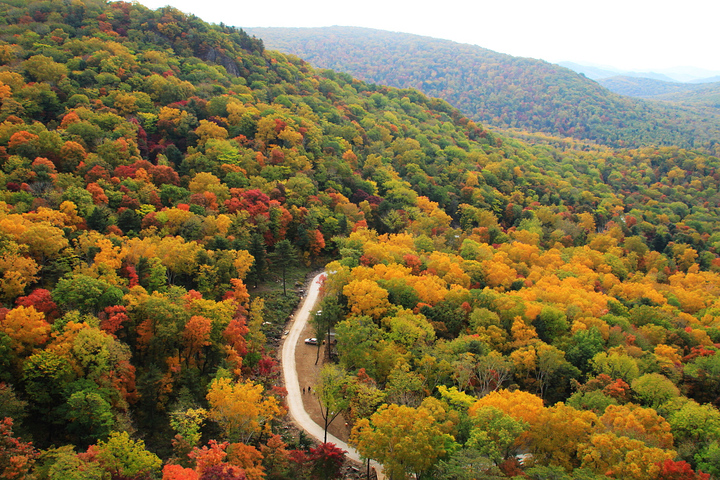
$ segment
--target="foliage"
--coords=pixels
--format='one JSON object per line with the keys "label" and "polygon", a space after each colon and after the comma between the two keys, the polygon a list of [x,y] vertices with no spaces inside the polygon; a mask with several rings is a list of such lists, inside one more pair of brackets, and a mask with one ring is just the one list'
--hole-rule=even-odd
{"label": "foliage", "polygon": [[[514,57],[485,49],[478,46],[407,34],[362,28],[338,27],[318,28],[254,28],[247,31],[262,38],[268,47],[302,57],[319,68],[331,68],[345,72],[364,80],[402,88],[415,88],[430,96],[442,98],[462,111],[473,120],[498,127],[590,140],[609,145],[668,144],[698,146],[681,123],[702,124],[707,111],[689,106],[697,103],[715,105],[712,87],[696,93],[698,98],[682,107],[639,101],[613,94],[595,82],[559,66],[535,59]],[[704,143],[717,134],[718,118],[714,113],[712,127],[703,130]],[[628,87],[600,83],[614,92],[629,96]],[[671,113],[683,120],[676,123],[662,119]],[[666,95],[670,101],[681,102],[682,96]],[[655,128],[642,118],[653,118],[657,123]]]}
{"label": "foliage", "polygon": [[[369,84],[330,70],[316,70],[298,58],[271,51],[238,29],[207,23],[169,7],[154,11],[125,2],[41,2],[0,2],[0,381],[0,413],[12,417],[15,430],[34,442],[23,464],[37,477],[156,478],[242,477],[254,479],[315,475],[310,448],[278,435],[285,420],[276,350],[306,273],[324,264],[327,273],[317,319],[336,365],[318,390],[329,420],[341,410],[363,455],[381,460],[398,477],[521,474],[516,452],[533,452],[536,476],[555,475],[558,467],[579,478],[602,478],[612,463],[630,479],[660,472],[667,457],[716,476],[720,470],[717,421],[720,326],[720,183],[718,151],[665,146],[631,149],[512,139],[473,122],[445,103],[412,90]],[[625,142],[608,119],[590,124]]]}

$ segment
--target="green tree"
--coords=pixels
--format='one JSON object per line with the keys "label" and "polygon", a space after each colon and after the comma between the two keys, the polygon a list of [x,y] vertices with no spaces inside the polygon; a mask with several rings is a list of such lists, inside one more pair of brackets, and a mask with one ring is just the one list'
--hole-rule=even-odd
{"label": "green tree", "polygon": [[110,405],[96,387],[74,392],[67,400],[65,405],[60,410],[64,415],[67,431],[78,439],[80,444],[89,445],[99,440],[106,439],[110,433],[115,423],[115,418]]}
{"label": "green tree", "polygon": [[691,400],[685,402],[681,407],[668,415],[667,420],[671,427],[679,457],[693,465],[706,464],[702,471],[709,471],[709,466],[714,465],[715,470],[720,470],[720,464],[717,457],[720,434],[720,411],[712,405],[708,404],[701,405]]}
{"label": "green tree", "polygon": [[248,273],[248,277],[253,283],[255,288],[257,288],[259,283],[266,273],[267,267],[267,256],[266,249],[263,237],[258,233],[254,233],[251,238],[251,242],[248,251],[253,256],[254,261]]}
{"label": "green tree", "polygon": [[66,395],[64,387],[74,379],[76,375],[67,359],[49,351],[44,350],[28,358],[23,365],[23,382],[27,397],[32,401],[33,407],[46,415],[54,408],[64,402]]}
{"label": "green tree", "polygon": [[133,440],[127,432],[112,432],[107,440],[98,442],[96,446],[97,458],[105,470],[114,477],[137,478],[144,476],[152,477],[159,470],[162,462],[158,456],[146,450],[143,440]]}
{"label": "green tree", "polygon": [[518,437],[527,430],[528,424],[521,420],[516,420],[495,407],[485,406],[475,411],[472,420],[475,425],[471,430],[467,446],[476,449],[491,460],[494,464],[498,465],[516,453]]}
{"label": "green tree", "polygon": [[275,244],[275,250],[271,256],[281,269],[283,286],[283,295],[287,297],[286,288],[286,277],[287,269],[297,263],[297,251],[290,241],[287,239],[283,239]]}
{"label": "green tree", "polygon": [[39,459],[36,472],[40,480],[102,480],[105,475],[105,473],[97,461],[84,461],[75,452],[73,446],[69,445],[56,448],[51,448],[43,452]]}
{"label": "green tree", "polygon": [[636,396],[641,400],[642,404],[657,410],[662,405],[680,396],[680,391],[676,385],[665,376],[657,373],[649,373],[639,377],[632,381],[631,387]]}
{"label": "green tree", "polygon": [[320,412],[324,422],[324,442],[327,442],[327,431],[329,426],[335,419],[339,415],[347,410],[349,406],[349,399],[347,395],[347,387],[350,380],[346,372],[341,368],[332,364],[325,364],[321,370],[319,378],[314,388],[320,407]]}
{"label": "green tree", "polygon": [[106,307],[121,304],[123,294],[120,289],[100,279],[93,278],[83,274],[71,274],[60,279],[52,293],[53,300],[67,311],[77,309],[83,313],[91,313],[96,315]]}

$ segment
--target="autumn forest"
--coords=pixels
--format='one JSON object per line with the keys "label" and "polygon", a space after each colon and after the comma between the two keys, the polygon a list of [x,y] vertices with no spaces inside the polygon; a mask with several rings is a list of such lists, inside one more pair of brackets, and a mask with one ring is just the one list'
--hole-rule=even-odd
{"label": "autumn forest", "polygon": [[362,478],[344,466],[344,452],[331,443],[318,443],[289,425],[278,350],[287,323],[312,272],[327,271],[313,319],[319,340],[330,330],[335,340],[317,387],[328,412],[341,415],[351,428],[348,444],[383,465],[386,479],[564,479],[698,480],[720,478],[720,152],[709,127],[700,140],[674,143],[643,134],[630,143],[563,136],[526,125],[511,135],[475,122],[448,103],[417,91],[369,83],[273,50],[238,28],[211,24],[170,7],[152,11],[139,4],[98,0],[0,0],[0,479],[229,480]]}

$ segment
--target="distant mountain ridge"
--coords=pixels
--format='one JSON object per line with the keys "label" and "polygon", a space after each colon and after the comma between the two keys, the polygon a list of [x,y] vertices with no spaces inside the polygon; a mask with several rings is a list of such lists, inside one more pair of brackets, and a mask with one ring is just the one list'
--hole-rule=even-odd
{"label": "distant mountain ridge", "polygon": [[710,83],[676,83],[664,82],[647,78],[640,78],[621,76],[597,80],[601,85],[616,93],[629,96],[648,99],[668,101],[714,108],[720,108],[720,82]]}
{"label": "distant mountain ridge", "polygon": [[716,111],[637,100],[615,94],[593,81],[566,68],[536,59],[513,57],[475,46],[415,35],[362,28],[337,26],[320,28],[244,28],[247,32],[262,39],[268,48],[299,56],[315,66],[346,72],[363,80],[401,88],[415,88],[429,95],[444,99],[474,120],[497,128],[546,133],[555,136],[575,138],[611,146],[676,145],[688,148],[706,146],[720,139],[720,117]]}
{"label": "distant mountain ridge", "polygon": [[614,77],[629,77],[644,78],[673,83],[687,83],[692,84],[711,83],[720,81],[720,72],[689,67],[679,67],[654,71],[629,71],[608,66],[586,65],[568,61],[558,62],[558,65],[568,68],[589,78],[595,80],[601,80]]}

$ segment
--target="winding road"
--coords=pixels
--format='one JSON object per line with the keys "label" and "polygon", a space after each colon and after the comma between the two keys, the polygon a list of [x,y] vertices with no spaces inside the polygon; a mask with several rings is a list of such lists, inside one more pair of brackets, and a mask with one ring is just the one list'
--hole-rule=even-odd
{"label": "winding road", "polygon": [[[300,340],[300,335],[308,320],[311,311],[317,302],[322,278],[327,273],[323,272],[315,276],[300,309],[296,312],[294,320],[285,339],[282,349],[281,360],[283,371],[285,387],[288,393],[286,399],[290,416],[297,425],[319,441],[323,442],[324,428],[314,422],[304,408],[296,366],[295,350]],[[356,450],[329,433],[327,434],[328,442],[334,443],[337,447],[347,451],[348,457],[362,464],[364,461]],[[371,465],[375,468],[379,480],[384,478],[381,467],[377,462],[371,461]]]}

